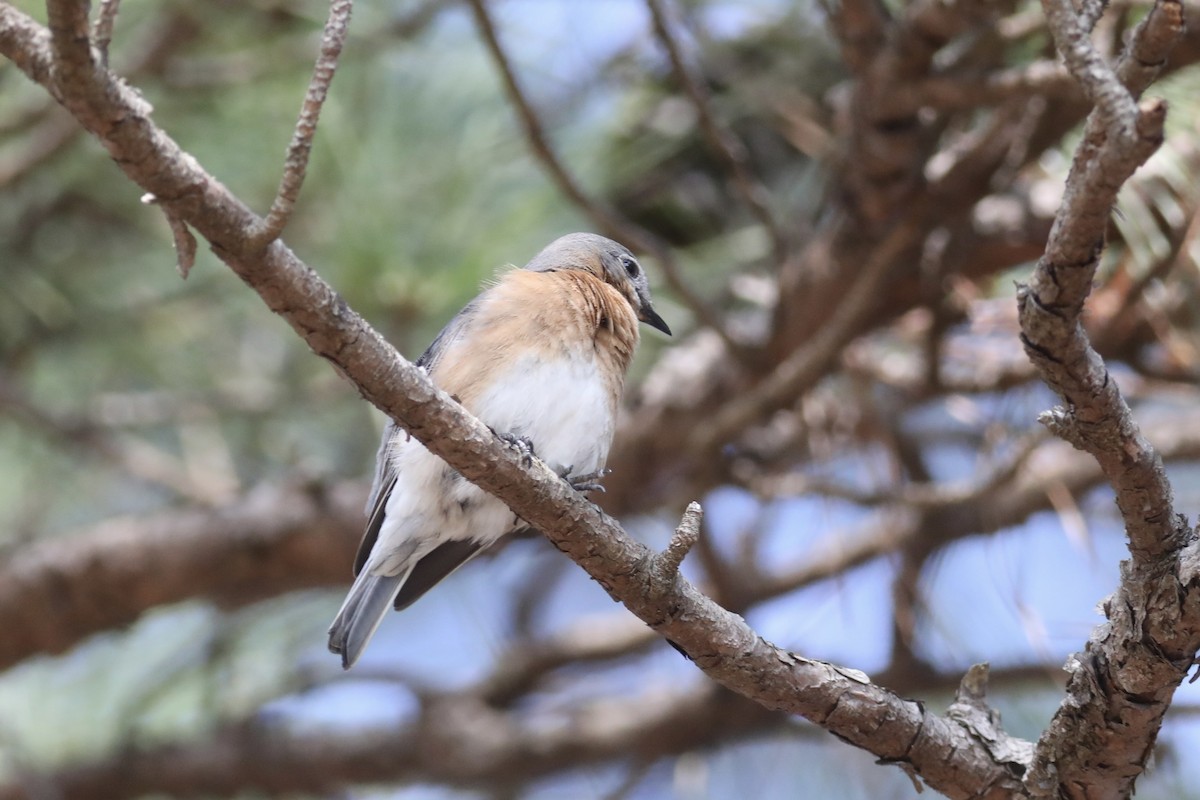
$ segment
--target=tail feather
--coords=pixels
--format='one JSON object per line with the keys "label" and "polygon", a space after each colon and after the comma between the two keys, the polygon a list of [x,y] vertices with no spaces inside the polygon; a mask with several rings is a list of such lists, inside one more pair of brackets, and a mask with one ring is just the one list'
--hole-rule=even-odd
{"label": "tail feather", "polygon": [[329,628],[329,650],[341,655],[343,669],[349,669],[356,663],[388,612],[412,569],[395,576],[375,575],[364,569],[358,576],[349,592],[345,601]]}

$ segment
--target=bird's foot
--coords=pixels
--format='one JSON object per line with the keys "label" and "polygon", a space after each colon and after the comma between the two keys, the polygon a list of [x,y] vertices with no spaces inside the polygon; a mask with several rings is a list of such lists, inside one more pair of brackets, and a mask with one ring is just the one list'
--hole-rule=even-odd
{"label": "bird's foot", "polygon": [[532,466],[533,460],[536,454],[532,440],[527,437],[523,437],[508,433],[499,433],[493,430],[497,436],[519,452],[522,458],[523,465],[526,467]]}
{"label": "bird's foot", "polygon": [[586,474],[575,476],[570,475],[573,467],[566,467],[559,472],[560,476],[570,484],[576,491],[583,493],[594,491],[602,493],[606,491],[604,487],[599,481],[612,472],[604,467]]}

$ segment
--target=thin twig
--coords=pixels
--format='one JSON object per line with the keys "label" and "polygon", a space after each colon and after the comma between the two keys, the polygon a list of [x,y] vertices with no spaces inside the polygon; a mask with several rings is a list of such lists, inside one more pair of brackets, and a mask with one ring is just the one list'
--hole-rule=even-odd
{"label": "thin twig", "polygon": [[887,668],[891,672],[902,671],[911,674],[933,673],[934,669],[923,661],[914,649],[918,621],[922,611],[926,610],[926,604],[921,587],[921,573],[932,552],[931,547],[916,536],[900,553],[900,562],[892,583],[892,645]]}
{"label": "thin twig", "polygon": [[768,194],[764,185],[752,175],[745,146],[731,131],[718,123],[713,110],[712,99],[704,83],[689,67],[683,55],[678,41],[672,32],[661,0],[646,0],[656,34],[665,49],[674,71],[696,111],[702,132],[710,147],[729,171],[736,189],[743,201],[765,230],[771,243],[773,258],[777,267],[782,266],[788,258],[787,242],[768,204]]}
{"label": "thin twig", "polygon": [[114,29],[115,21],[119,11],[120,0],[101,0],[99,13],[93,28],[93,42],[100,55],[102,65],[107,68],[109,60],[109,49]]}
{"label": "thin twig", "polygon": [[186,280],[195,262],[197,250],[197,241],[183,220],[176,216],[166,207],[158,203],[156,198],[153,194],[147,193],[140,200],[146,205],[158,205],[163,211],[171,231],[177,259],[177,270],[182,280]]}
{"label": "thin twig", "polygon": [[700,538],[700,527],[703,517],[703,510],[698,502],[693,501],[689,503],[666,549],[655,556],[653,567],[654,578],[665,588],[673,584],[684,559]]}
{"label": "thin twig", "polygon": [[286,157],[284,170],[275,199],[267,216],[250,235],[250,248],[255,249],[264,247],[279,237],[292,214],[304,180],[320,113],[327,96],[346,37],[354,0],[332,0],[322,37],[320,50]]}
{"label": "thin twig", "polygon": [[177,257],[177,269],[181,279],[186,280],[195,262],[197,247],[197,241],[184,222],[180,219],[168,213],[167,220],[171,229]]}
{"label": "thin twig", "polygon": [[689,286],[669,247],[650,231],[638,225],[587,194],[557,155],[546,134],[541,121],[520,84],[510,59],[501,43],[494,23],[486,7],[485,0],[469,0],[478,29],[500,73],[510,100],[519,117],[532,153],[546,170],[559,190],[597,226],[603,234],[621,241],[632,249],[649,253],[658,261],[668,285],[683,304],[690,309],[700,323],[716,332],[732,352],[744,355],[747,347],[732,336],[720,315],[698,294]]}

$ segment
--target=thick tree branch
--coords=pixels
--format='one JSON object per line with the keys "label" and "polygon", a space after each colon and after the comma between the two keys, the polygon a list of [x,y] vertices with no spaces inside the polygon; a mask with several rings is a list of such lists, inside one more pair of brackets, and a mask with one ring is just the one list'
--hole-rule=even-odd
{"label": "thick tree branch", "polygon": [[1044,416],[1053,431],[1095,457],[1115,491],[1128,536],[1132,562],[1123,565],[1120,587],[1104,606],[1109,622],[1093,632],[1084,652],[1068,659],[1068,694],[1040,741],[1026,784],[1035,797],[1126,797],[1143,770],[1176,687],[1185,676],[1200,645],[1200,595],[1196,590],[1196,539],[1184,518],[1173,511],[1172,493],[1159,456],[1142,435],[1103,360],[1091,346],[1079,320],[1102,252],[1108,217],[1120,187],[1161,143],[1165,106],[1160,102],[1136,103],[1136,97],[1153,78],[1182,31],[1182,12],[1177,0],[1161,0],[1135,32],[1127,55],[1113,71],[1091,45],[1088,22],[1066,0],[1044,0],[1043,4],[1058,50],[1095,107],[1085,128],[1047,248],[1028,285],[1018,288],[1022,340],[1032,361],[1066,405]]}
{"label": "thick tree branch", "polygon": [[130,624],[151,607],[202,597],[221,604],[240,606],[296,589],[345,585],[362,523],[362,488],[348,483],[321,492],[295,487],[265,487],[219,510],[174,510],[146,518],[110,520],[86,534],[51,539],[16,550],[0,563],[0,618],[5,619],[5,634],[0,639],[0,670],[40,653],[60,654],[91,634]]}

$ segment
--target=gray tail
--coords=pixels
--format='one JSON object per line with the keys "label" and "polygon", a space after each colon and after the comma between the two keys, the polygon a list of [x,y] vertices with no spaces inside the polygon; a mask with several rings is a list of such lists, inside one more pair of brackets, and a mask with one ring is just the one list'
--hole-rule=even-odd
{"label": "gray tail", "polygon": [[328,648],[333,652],[341,655],[343,669],[349,669],[357,662],[389,610],[408,576],[408,571],[396,576],[371,575],[368,569],[363,569],[356,579],[345,601],[330,626]]}

